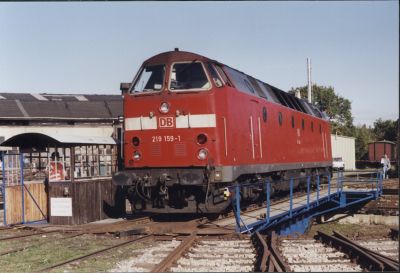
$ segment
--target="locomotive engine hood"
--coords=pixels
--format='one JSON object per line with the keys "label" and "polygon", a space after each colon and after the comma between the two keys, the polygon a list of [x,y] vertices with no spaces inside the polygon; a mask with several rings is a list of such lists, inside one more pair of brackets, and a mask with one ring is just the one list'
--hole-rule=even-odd
{"label": "locomotive engine hood", "polygon": [[211,75],[207,69],[207,58],[193,53],[172,51],[159,54],[145,61],[130,86],[129,92],[124,95],[124,136],[125,166],[134,168],[151,166],[156,167],[187,167],[212,165],[216,159],[217,115],[216,110],[215,95],[212,88],[215,83],[215,76]]}

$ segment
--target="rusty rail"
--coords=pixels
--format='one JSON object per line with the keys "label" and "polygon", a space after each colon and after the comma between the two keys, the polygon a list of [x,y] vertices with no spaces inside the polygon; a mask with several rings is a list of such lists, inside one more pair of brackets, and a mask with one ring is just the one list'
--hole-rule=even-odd
{"label": "rusty rail", "polygon": [[17,236],[6,237],[4,238],[0,238],[0,241],[4,241],[8,240],[19,239],[21,238],[33,236],[47,234],[56,232],[60,232],[58,230],[55,230],[51,231],[46,231],[34,233],[21,235]]}
{"label": "rusty rail", "polygon": [[349,239],[345,236],[337,232],[333,231],[334,236],[353,245],[369,254],[381,262],[384,266],[384,271],[394,271],[398,272],[399,270],[399,262],[391,258],[385,256],[379,253],[365,247],[364,247]]}
{"label": "rusty rail", "polygon": [[178,247],[174,250],[165,258],[154,268],[153,268],[151,272],[167,272],[170,267],[174,263],[181,257],[183,253],[191,247],[196,240],[197,236],[197,231],[195,231],[191,233],[191,235],[184,239]]}
{"label": "rusty rail", "polygon": [[268,247],[266,242],[259,233],[260,232],[257,232],[252,235],[251,239],[256,251],[256,259],[255,270],[259,272],[266,272],[267,270],[267,261],[270,254]]}
{"label": "rusty rail", "polygon": [[274,232],[269,236],[268,236],[266,241],[257,231],[252,237],[253,244],[255,247],[257,252],[256,267],[256,271],[263,272],[288,272],[289,268],[280,254],[276,247],[276,243],[277,239]]}
{"label": "rusty rail", "polygon": [[317,231],[316,239],[323,243],[333,247],[342,252],[346,253],[351,259],[370,271],[383,271],[385,268],[384,264],[378,259],[374,257],[365,251],[358,247],[352,243],[328,234],[324,233],[320,231]]}
{"label": "rusty rail", "polygon": [[274,231],[272,233],[267,242],[269,241],[271,251],[272,257],[271,255],[272,262],[273,262],[276,269],[281,271],[275,271],[278,272],[286,272],[290,271],[288,265],[287,265],[277,249],[276,245],[277,243],[277,237]]}

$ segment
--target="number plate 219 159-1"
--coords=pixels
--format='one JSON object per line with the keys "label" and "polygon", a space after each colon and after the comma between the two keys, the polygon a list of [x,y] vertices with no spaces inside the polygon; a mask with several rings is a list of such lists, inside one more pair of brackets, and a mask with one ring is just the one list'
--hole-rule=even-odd
{"label": "number plate 219 159-1", "polygon": [[168,135],[166,136],[152,136],[152,142],[171,142],[178,141],[178,143],[181,139],[182,138],[178,135],[179,136]]}

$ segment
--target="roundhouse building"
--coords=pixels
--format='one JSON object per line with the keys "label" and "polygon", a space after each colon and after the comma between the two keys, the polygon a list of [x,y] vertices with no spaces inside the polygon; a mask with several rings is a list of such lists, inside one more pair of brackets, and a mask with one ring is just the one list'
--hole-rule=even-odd
{"label": "roundhouse building", "polygon": [[[73,196],[78,190],[78,182],[85,182],[79,192],[88,191],[100,191],[105,188],[103,181],[107,181],[107,187],[111,190],[111,173],[117,168],[119,148],[118,139],[121,128],[118,117],[122,115],[122,95],[53,94],[9,93],[0,93],[0,154],[3,154],[1,165],[5,166],[3,171],[8,177],[5,181],[4,190],[9,189],[10,194],[5,196],[6,224],[34,221],[45,215],[52,223],[69,224],[77,224],[105,218],[102,212],[96,216],[92,212],[78,213],[79,208],[74,204],[82,201],[80,196]],[[22,215],[15,215],[15,206],[22,206],[15,203],[20,199],[16,190],[11,190],[15,183],[22,183],[17,172],[9,171],[17,168],[23,169],[23,180],[31,189],[30,195],[35,197],[31,205],[39,208],[25,208],[30,212],[36,210],[36,216],[24,214],[22,209]],[[72,203],[68,217],[61,218],[64,208],[60,202],[65,200],[56,200],[58,197],[71,198]],[[47,181],[46,197],[42,200],[41,188],[37,185],[44,185],[43,181]],[[21,164],[9,154],[17,153],[23,153]],[[29,206],[29,199],[22,192],[23,206]],[[100,204],[105,198],[93,196],[85,199],[92,199]],[[12,203],[11,193],[16,194],[13,199],[18,200]],[[95,204],[85,204],[92,208]],[[35,190],[40,188],[36,195]],[[50,207],[54,210],[49,213]]]}

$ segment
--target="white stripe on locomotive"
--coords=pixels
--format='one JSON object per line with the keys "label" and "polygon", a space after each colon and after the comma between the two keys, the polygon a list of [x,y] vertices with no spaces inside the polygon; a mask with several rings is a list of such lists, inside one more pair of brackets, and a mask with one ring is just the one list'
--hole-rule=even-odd
{"label": "white stripe on locomotive", "polygon": [[[176,117],[175,124],[176,128],[216,128],[216,114],[197,114],[193,115],[189,114],[190,115],[183,115]],[[125,131],[146,130],[152,130],[157,129],[157,118],[155,117],[151,118],[147,117],[136,117],[132,118],[125,118]]]}

